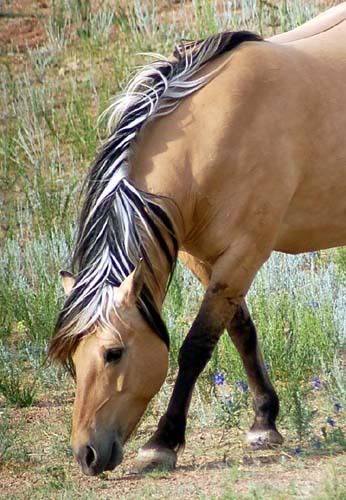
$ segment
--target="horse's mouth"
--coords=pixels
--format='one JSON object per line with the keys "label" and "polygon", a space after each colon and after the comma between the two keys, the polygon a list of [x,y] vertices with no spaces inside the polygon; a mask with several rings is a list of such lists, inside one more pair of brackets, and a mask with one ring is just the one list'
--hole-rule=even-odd
{"label": "horse's mouth", "polygon": [[123,453],[121,445],[116,441],[113,442],[110,458],[105,468],[104,469],[105,471],[109,470],[113,470],[116,467],[122,462],[123,458]]}

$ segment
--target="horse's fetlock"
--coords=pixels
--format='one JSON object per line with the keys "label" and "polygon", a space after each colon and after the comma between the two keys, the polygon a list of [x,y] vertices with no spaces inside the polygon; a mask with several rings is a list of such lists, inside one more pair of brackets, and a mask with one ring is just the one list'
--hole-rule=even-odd
{"label": "horse's fetlock", "polygon": [[175,415],[174,417],[166,414],[167,415],[162,416],[159,422],[158,427],[155,433],[145,446],[145,448],[167,448],[175,451],[184,446],[185,440],[186,418],[184,414]]}
{"label": "horse's fetlock", "polygon": [[279,412],[279,399],[275,391],[270,391],[264,394],[257,395],[254,401],[254,406],[256,417],[256,422],[270,425],[275,423],[275,421]]}

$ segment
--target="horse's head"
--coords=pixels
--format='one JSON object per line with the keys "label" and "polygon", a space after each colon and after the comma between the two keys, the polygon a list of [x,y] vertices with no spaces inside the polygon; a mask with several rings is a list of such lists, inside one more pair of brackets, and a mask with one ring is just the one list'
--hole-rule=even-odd
{"label": "horse's head", "polygon": [[[141,274],[137,269],[131,273],[116,290],[114,309],[109,327],[97,326],[78,343],[72,357],[76,376],[76,395],[73,412],[72,441],[73,452],[84,473],[90,475],[96,475],[105,470],[112,470],[121,462],[123,454],[122,447],[138,423],[149,402],[160,388],[167,374],[168,360],[168,351],[166,345],[149,327],[137,309],[137,298],[142,286]],[[63,281],[65,292],[69,294],[74,284],[74,277],[64,274]]]}

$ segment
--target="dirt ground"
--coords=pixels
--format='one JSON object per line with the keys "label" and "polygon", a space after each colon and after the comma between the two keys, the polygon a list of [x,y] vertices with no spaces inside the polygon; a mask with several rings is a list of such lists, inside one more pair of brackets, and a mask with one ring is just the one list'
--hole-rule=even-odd
{"label": "dirt ground", "polygon": [[11,421],[17,430],[18,441],[28,451],[24,459],[20,454],[0,467],[0,498],[28,498],[30,493],[31,498],[160,498],[257,498],[275,499],[302,498],[342,498],[342,489],[346,476],[346,458],[337,448],[333,450],[315,449],[310,446],[302,447],[302,451],[297,449],[291,436],[287,435],[284,447],[276,450],[252,450],[243,443],[244,429],[196,428],[192,425],[188,433],[186,449],[180,457],[176,470],[172,472],[163,471],[139,475],[134,472],[134,460],[138,449],[154,430],[157,417],[150,416],[146,418],[136,435],[126,449],[124,462],[115,472],[102,474],[99,478],[84,477],[69,453],[68,432],[72,398],[68,397],[63,403],[46,402],[44,406],[12,411]]}
{"label": "dirt ground", "polygon": [[24,51],[28,48],[34,48],[44,43],[46,36],[42,21],[49,13],[48,1],[42,0],[34,1],[32,0],[14,0],[10,2],[3,2],[0,12],[0,50],[3,52],[12,48],[19,51]]}

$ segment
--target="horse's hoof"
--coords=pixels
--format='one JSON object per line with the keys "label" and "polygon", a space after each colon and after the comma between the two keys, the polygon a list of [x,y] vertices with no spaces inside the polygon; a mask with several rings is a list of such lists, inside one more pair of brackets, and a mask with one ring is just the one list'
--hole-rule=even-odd
{"label": "horse's hoof", "polygon": [[141,473],[150,472],[154,470],[173,470],[176,466],[177,459],[177,455],[174,451],[167,448],[148,448],[150,449],[141,448],[139,451],[135,461],[135,469],[137,473]]}
{"label": "horse's hoof", "polygon": [[246,438],[247,444],[248,444],[255,449],[263,449],[275,447],[281,445],[284,441],[282,436],[277,430],[273,429],[257,430],[253,429],[248,432]]}

